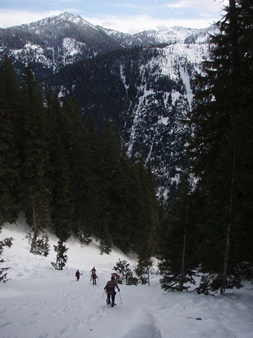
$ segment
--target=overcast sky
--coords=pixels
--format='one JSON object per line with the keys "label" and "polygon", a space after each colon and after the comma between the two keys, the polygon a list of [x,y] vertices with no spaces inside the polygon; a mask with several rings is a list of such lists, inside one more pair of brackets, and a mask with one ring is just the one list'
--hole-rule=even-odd
{"label": "overcast sky", "polygon": [[134,33],[149,29],[158,29],[164,27],[171,27],[177,25],[192,28],[203,28],[208,27],[213,23],[221,18],[223,8],[228,4],[228,0],[122,0],[38,0],[0,0],[0,28],[4,28],[21,24],[34,22],[47,17],[57,15],[64,12],[68,12],[75,15],[79,15],[94,25],[100,25],[106,28],[109,28],[128,33]]}

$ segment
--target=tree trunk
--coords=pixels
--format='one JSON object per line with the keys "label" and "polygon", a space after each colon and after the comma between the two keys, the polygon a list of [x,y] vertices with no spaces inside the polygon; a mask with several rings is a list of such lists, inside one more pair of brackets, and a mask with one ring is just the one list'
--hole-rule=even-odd
{"label": "tree trunk", "polygon": [[228,266],[230,255],[230,242],[232,223],[232,217],[234,201],[234,197],[233,199],[234,193],[235,173],[235,156],[236,150],[234,146],[233,152],[232,173],[231,181],[230,194],[230,198],[228,211],[229,213],[229,219],[228,223],[226,240],[225,249],[224,260],[223,273],[222,282],[221,293],[225,293],[226,285],[226,281],[228,273]]}
{"label": "tree trunk", "polygon": [[36,243],[38,232],[36,218],[35,206],[35,202],[34,197],[32,192],[31,191],[32,202],[33,224],[33,228],[34,232],[32,240],[30,252],[33,252],[34,247],[36,246]]}
{"label": "tree trunk", "polygon": [[180,280],[179,289],[181,292],[183,289],[184,280],[185,274],[185,254],[186,246],[187,232],[188,214],[188,194],[187,196],[186,205],[186,209],[185,226],[183,242],[182,260],[181,271],[181,276]]}
{"label": "tree trunk", "polygon": [[232,68],[233,74],[236,78],[240,73],[239,50],[238,52],[238,30],[237,15],[236,4],[235,0],[229,0],[230,16],[230,27],[232,42]]}

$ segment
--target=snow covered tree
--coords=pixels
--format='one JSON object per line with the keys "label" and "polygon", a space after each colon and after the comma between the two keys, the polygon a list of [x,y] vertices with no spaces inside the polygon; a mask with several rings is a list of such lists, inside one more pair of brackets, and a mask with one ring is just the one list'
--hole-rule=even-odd
{"label": "snow covered tree", "polygon": [[151,259],[141,260],[139,258],[137,266],[134,270],[141,284],[146,284],[150,285],[150,270],[152,266],[152,261]]}
{"label": "snow covered tree", "polygon": [[52,266],[57,270],[63,270],[67,262],[68,257],[67,254],[68,249],[64,244],[62,241],[58,241],[58,246],[54,245],[54,249],[56,253],[56,262],[51,262]]}
{"label": "snow covered tree", "polygon": [[[5,246],[10,248],[12,244],[13,239],[11,236],[10,238],[6,238],[2,240],[0,240],[0,264],[4,263],[6,261],[2,258],[1,257]],[[8,267],[0,267],[0,281],[4,282],[4,283],[8,280],[7,276],[7,272],[6,271],[10,268]],[[0,228],[0,234],[2,231],[0,226]]]}
{"label": "snow covered tree", "polygon": [[120,258],[114,267],[114,271],[116,271],[117,280],[120,284],[124,283],[128,285],[137,285],[138,281],[139,280],[135,277],[134,276],[132,271],[129,266],[130,266],[130,262],[129,264],[126,260],[120,260]]}
{"label": "snow covered tree", "polygon": [[[32,248],[31,249],[31,253],[38,255],[47,256],[48,256],[50,250],[49,239],[47,235],[43,235],[37,237],[35,242],[34,243]],[[31,241],[32,243],[32,238],[30,235],[29,238]]]}

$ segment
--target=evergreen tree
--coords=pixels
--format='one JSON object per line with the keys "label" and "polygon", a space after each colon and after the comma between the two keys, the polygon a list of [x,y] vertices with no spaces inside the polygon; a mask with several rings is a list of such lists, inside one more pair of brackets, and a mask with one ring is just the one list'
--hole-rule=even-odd
{"label": "evergreen tree", "polygon": [[[47,235],[43,235],[41,236],[37,236],[36,241],[35,241],[31,251],[33,254],[45,256],[45,257],[48,256],[50,250],[49,239]],[[32,243],[32,238],[31,234],[30,234],[25,237],[29,238],[29,242]]]}
{"label": "evergreen tree", "polygon": [[85,216],[83,213],[83,207],[85,204],[87,199],[86,178],[86,167],[85,144],[85,132],[81,113],[76,100],[74,97],[69,97],[63,105],[63,128],[62,132],[64,147],[69,163],[69,174],[71,191],[74,209],[73,214],[73,225],[72,230],[76,227],[80,227],[85,221]]}
{"label": "evergreen tree", "polygon": [[161,282],[162,288],[172,290],[182,291],[188,287],[185,287],[185,283],[190,283],[195,284],[194,276],[198,263],[197,255],[196,254],[197,250],[198,234],[196,225],[194,200],[191,194],[191,189],[188,175],[185,175],[182,179],[182,181],[178,190],[178,194],[174,201],[170,212],[171,214],[168,222],[167,229],[164,229],[163,238],[161,241],[161,263],[159,264],[159,268],[162,274]]}
{"label": "evergreen tree", "polygon": [[28,64],[25,72],[22,93],[21,108],[23,121],[22,122],[22,158],[21,169],[22,185],[24,193],[24,206],[28,223],[32,226],[34,234],[31,246],[31,252],[41,228],[45,227],[50,217],[50,188],[48,179],[49,151],[49,146],[47,116],[45,108],[43,104],[43,99],[42,90],[36,80],[30,64]]}
{"label": "evergreen tree", "polygon": [[137,279],[137,278],[133,276],[133,273],[129,266],[131,265],[125,260],[121,261],[120,258],[113,269],[116,271],[116,274],[114,274],[117,280],[117,283],[131,285],[137,285],[138,280]]}
{"label": "evergreen tree", "polygon": [[136,269],[134,270],[141,284],[146,284],[150,285],[150,268],[152,267],[152,263],[151,259],[146,259],[144,260],[139,260]]}
{"label": "evergreen tree", "polygon": [[56,234],[59,239],[63,241],[66,241],[70,235],[73,226],[74,212],[73,193],[70,181],[70,162],[67,149],[64,146],[64,140],[65,136],[64,131],[66,127],[64,125],[63,111],[56,93],[52,92],[48,95],[47,102],[47,106],[50,124],[49,128],[50,132],[50,169],[49,167],[50,184],[52,187],[51,194],[52,198],[51,211],[51,220]]}
{"label": "evergreen tree", "polygon": [[140,201],[139,209],[141,224],[140,222],[140,227],[135,235],[136,239],[143,239],[137,243],[135,239],[136,247],[136,251],[138,255],[139,263],[144,262],[155,254],[158,240],[158,234],[157,234],[159,218],[158,217],[159,205],[156,196],[156,184],[154,176],[152,173],[150,163],[148,163],[146,167],[143,158],[141,158],[137,165],[138,178],[140,183],[139,187],[140,189],[139,195]]}
{"label": "evergreen tree", "polygon": [[82,210],[82,215],[81,222],[75,224],[75,231],[78,235],[87,237],[91,235],[98,236],[99,232],[99,221],[102,207],[100,202],[101,192],[101,188],[102,184],[101,182],[103,169],[101,163],[101,155],[102,149],[101,140],[99,139],[98,132],[95,126],[94,119],[93,115],[91,113],[84,121],[84,131],[83,154],[85,162],[85,167],[83,167],[83,189],[85,193],[85,204],[84,202],[81,208]]}
{"label": "evergreen tree", "polygon": [[138,175],[133,161],[128,158],[123,148],[121,152],[118,169],[114,176],[113,185],[113,214],[111,222],[111,227],[112,237],[114,244],[126,253],[133,249],[135,240],[135,228],[138,221],[138,208],[139,202],[137,197],[139,193],[138,179]]}
{"label": "evergreen tree", "polygon": [[7,222],[13,222],[17,219],[18,214],[21,210],[21,203],[20,174],[19,170],[21,161],[18,134],[19,136],[19,130],[22,126],[19,119],[20,107],[19,109],[20,97],[19,86],[15,72],[10,59],[4,56],[0,63],[0,75],[1,79],[0,86],[0,124],[1,128],[0,143],[0,223]]}
{"label": "evergreen tree", "polygon": [[57,270],[63,270],[67,262],[68,257],[67,254],[68,249],[65,244],[61,241],[60,242],[59,240],[57,245],[54,245],[54,249],[56,253],[56,262],[51,262],[52,266]]}
{"label": "evergreen tree", "polygon": [[120,153],[120,141],[116,136],[114,132],[112,124],[106,119],[102,134],[102,141],[101,164],[101,176],[100,205],[101,207],[99,221],[99,234],[100,238],[106,242],[109,248],[112,244],[112,235],[115,230],[112,226],[117,202],[116,202],[119,197],[118,192],[117,194],[118,188],[115,178],[117,177],[119,169]]}
{"label": "evergreen tree", "polygon": [[[245,238],[243,234],[251,235],[252,231],[249,225],[248,220],[252,203],[252,193],[246,188],[245,175],[249,186],[252,187],[252,176],[249,172],[249,165],[252,161],[252,150],[248,149],[253,137],[251,119],[252,113],[252,97],[248,94],[252,89],[252,80],[249,80],[249,75],[245,68],[246,65],[252,75],[252,48],[251,44],[252,30],[252,24],[249,20],[252,15],[252,2],[242,0],[238,1],[230,0],[224,17],[218,24],[220,33],[212,37],[211,41],[213,48],[211,61],[205,64],[205,75],[199,77],[195,111],[191,115],[191,119],[194,135],[189,149],[194,172],[199,178],[198,184],[205,200],[202,224],[205,228],[202,246],[206,248],[202,251],[202,264],[204,269],[217,274],[218,285],[224,293],[228,283],[228,276],[230,280],[236,275],[238,263],[242,260],[251,258],[252,251],[249,246],[243,253],[249,252],[243,257],[240,253],[240,249],[246,244],[241,240]],[[234,281],[237,285],[237,276]],[[250,127],[245,125],[250,123]]]}
{"label": "evergreen tree", "polygon": [[[12,245],[13,238],[9,237],[11,238],[6,238],[2,240],[0,240],[0,264],[4,263],[4,259],[2,258],[1,258],[4,248],[5,247],[9,247],[9,249]],[[4,282],[4,283],[8,280],[7,277],[7,273],[6,271],[10,268],[8,267],[0,267],[0,281]],[[0,234],[2,231],[1,226],[0,228]]]}

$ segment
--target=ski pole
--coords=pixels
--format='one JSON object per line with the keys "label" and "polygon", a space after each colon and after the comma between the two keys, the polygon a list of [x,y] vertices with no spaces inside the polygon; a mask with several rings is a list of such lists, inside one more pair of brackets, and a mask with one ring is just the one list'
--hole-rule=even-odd
{"label": "ski pole", "polygon": [[119,290],[119,295],[121,304],[122,304],[122,300],[120,291]]}

